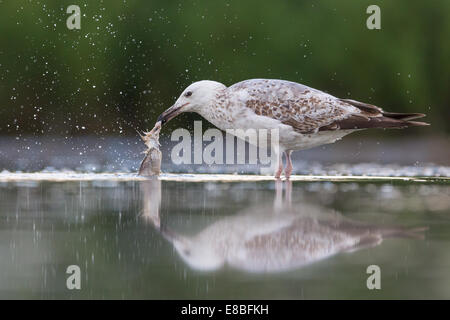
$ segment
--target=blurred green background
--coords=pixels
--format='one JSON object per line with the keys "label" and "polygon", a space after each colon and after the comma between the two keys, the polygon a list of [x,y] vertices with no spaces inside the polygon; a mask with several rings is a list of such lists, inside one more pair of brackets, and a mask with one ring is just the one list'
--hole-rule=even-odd
{"label": "blurred green background", "polygon": [[[106,135],[122,135],[135,134],[134,129],[150,129],[159,113],[171,105],[182,90],[192,82],[203,79],[216,80],[228,85],[250,78],[279,78],[299,82],[328,92],[336,96],[370,102],[391,111],[427,113],[431,127],[416,129],[421,134],[449,134],[450,74],[450,0],[420,1],[366,1],[356,0],[334,1],[180,1],[153,0],[101,1],[57,1],[0,1],[0,135],[76,135],[83,134]],[[367,30],[366,25],[366,7],[374,3],[381,7],[381,30]],[[66,26],[66,9],[71,3],[81,7],[81,30],[69,30]],[[182,115],[169,125],[189,127],[197,115]],[[386,134],[379,129],[374,134]]]}

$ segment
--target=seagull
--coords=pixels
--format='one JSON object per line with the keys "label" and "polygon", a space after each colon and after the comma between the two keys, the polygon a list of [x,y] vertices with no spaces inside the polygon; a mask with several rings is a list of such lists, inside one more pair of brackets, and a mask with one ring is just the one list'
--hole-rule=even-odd
{"label": "seagull", "polygon": [[163,124],[184,112],[196,112],[221,130],[234,129],[255,129],[278,130],[279,135],[277,160],[275,164],[275,178],[279,179],[283,171],[282,153],[286,158],[286,165],[284,169],[285,176],[288,180],[293,170],[291,155],[293,151],[302,150],[332,143],[355,131],[372,128],[404,128],[412,126],[424,126],[429,124],[412,120],[426,116],[421,113],[401,113],[387,112],[377,106],[349,99],[341,99],[319,90],[294,82],[275,79],[249,79],[227,87],[221,83],[215,81],[205,80],[195,82],[187,87],[180,95],[175,104],[162,113],[157,120]]}

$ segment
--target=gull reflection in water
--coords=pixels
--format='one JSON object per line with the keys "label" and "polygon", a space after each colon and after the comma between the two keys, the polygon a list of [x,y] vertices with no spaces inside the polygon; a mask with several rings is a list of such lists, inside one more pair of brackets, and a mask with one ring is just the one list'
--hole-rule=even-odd
{"label": "gull reflection in water", "polygon": [[231,217],[225,217],[213,223],[194,236],[188,237],[161,226],[159,212],[161,200],[161,183],[158,179],[142,183],[143,201],[143,217],[151,223],[174,247],[183,260],[191,267],[197,270],[216,270],[227,265],[234,268],[250,272],[277,272],[291,270],[332,256],[344,252],[350,252],[378,245],[386,238],[402,237],[423,239],[426,228],[408,228],[373,225],[349,219],[332,210],[315,205],[300,203],[291,204],[292,182],[286,181],[285,199],[282,198],[283,188],[281,181],[275,182],[275,198],[273,204],[252,206]]}

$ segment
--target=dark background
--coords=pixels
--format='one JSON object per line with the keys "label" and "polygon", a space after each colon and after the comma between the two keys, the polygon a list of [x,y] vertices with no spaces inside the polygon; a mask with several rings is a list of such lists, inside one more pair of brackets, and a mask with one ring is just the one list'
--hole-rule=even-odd
{"label": "dark background", "polygon": [[[410,129],[412,135],[448,134],[450,91],[450,0],[420,1],[330,1],[162,1],[30,1],[0,1],[0,135],[54,135],[69,136],[87,134],[100,136],[136,134],[134,129],[150,129],[159,113],[171,105],[185,87],[195,81],[205,79],[216,80],[228,85],[250,78],[279,78],[299,82],[328,92],[336,96],[370,102],[391,111],[427,113],[431,127]],[[81,7],[81,30],[69,30],[66,26],[66,9],[72,3]],[[375,3],[381,7],[381,30],[366,29],[367,7]],[[197,115],[182,115],[168,126],[192,128],[192,119],[197,119]],[[386,131],[376,130],[373,135],[388,135]]]}

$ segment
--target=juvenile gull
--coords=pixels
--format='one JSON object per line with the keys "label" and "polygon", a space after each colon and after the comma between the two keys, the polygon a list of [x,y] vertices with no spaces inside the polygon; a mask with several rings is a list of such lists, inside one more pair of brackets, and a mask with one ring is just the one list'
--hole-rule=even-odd
{"label": "juvenile gull", "polygon": [[419,113],[400,113],[386,112],[377,106],[348,99],[341,99],[316,89],[297,83],[283,80],[267,79],[253,79],[240,82],[228,87],[218,82],[206,80],[193,83],[185,89],[173,106],[162,113],[158,119],[163,124],[183,112],[196,112],[221,130],[234,129],[279,129],[279,154],[277,158],[275,177],[279,178],[283,170],[283,165],[281,157],[284,151],[286,157],[285,175],[288,179],[292,172],[291,151],[306,149],[335,142],[348,134],[358,130],[373,128],[401,128],[427,125],[425,122],[410,121],[426,115]]}

